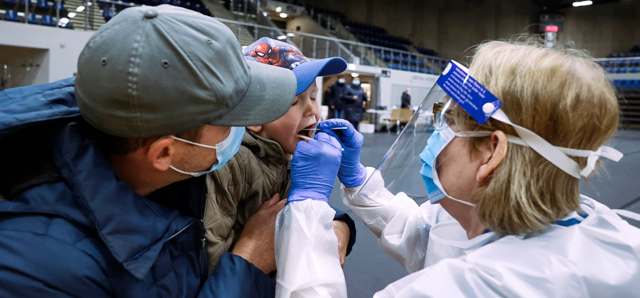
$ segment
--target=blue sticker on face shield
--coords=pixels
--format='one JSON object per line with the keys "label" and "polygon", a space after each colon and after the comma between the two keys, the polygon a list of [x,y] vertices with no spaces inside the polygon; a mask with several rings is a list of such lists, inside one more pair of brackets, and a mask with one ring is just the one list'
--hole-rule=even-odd
{"label": "blue sticker on face shield", "polygon": [[468,69],[464,66],[457,62],[452,60],[446,67],[436,82],[439,86],[465,110],[474,120],[480,124],[485,124],[494,112],[501,108],[501,101],[481,84],[468,74]]}

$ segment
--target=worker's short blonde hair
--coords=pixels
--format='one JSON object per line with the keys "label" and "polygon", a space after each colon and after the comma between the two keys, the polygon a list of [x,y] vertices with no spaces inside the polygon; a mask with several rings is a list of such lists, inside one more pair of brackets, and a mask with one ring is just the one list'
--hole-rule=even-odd
{"label": "worker's short blonde hair", "polygon": [[[600,66],[584,53],[571,50],[548,49],[530,41],[522,43],[492,41],[477,46],[470,65],[470,73],[503,102],[503,110],[513,122],[529,129],[556,146],[593,150],[604,144],[616,131],[619,118],[619,108],[614,89]],[[481,221],[493,231],[504,234],[526,234],[540,231],[556,220],[579,208],[579,180],[565,173],[530,148],[509,143],[506,157],[493,174],[489,182],[481,187],[474,196]],[[509,135],[518,136],[512,127],[492,119],[485,125],[478,125],[462,112],[453,111],[454,125],[466,130],[500,130]],[[474,149],[488,138],[471,139]],[[583,168],[586,163],[585,158],[574,158]]]}

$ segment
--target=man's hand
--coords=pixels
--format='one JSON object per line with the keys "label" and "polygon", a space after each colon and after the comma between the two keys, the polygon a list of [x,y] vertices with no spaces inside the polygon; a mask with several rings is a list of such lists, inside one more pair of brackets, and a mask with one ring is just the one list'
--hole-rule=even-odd
{"label": "man's hand", "polygon": [[269,200],[263,203],[259,210],[248,220],[239,238],[232,251],[232,253],[243,258],[258,268],[266,274],[268,274],[276,270],[275,253],[275,245],[274,241],[275,235],[275,221],[278,213],[285,205],[286,200],[281,200],[277,193]]}
{"label": "man's hand", "polygon": [[333,220],[333,228],[337,238],[338,242],[338,249],[340,260],[340,265],[344,265],[345,260],[347,252],[347,249],[350,237],[350,230],[347,224],[342,221],[338,220]]}

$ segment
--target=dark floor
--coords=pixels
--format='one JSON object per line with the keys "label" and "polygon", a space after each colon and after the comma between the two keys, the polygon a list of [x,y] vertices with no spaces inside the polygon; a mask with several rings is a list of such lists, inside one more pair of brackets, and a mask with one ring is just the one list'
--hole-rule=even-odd
{"label": "dark floor", "polygon": [[[640,213],[640,131],[621,131],[610,144],[625,154],[624,158],[618,163],[606,160],[603,165],[590,181],[586,181],[582,186],[582,192],[613,208],[619,208],[626,209]],[[344,267],[347,283],[349,298],[371,297],[377,291],[406,274],[405,270],[395,261],[384,253],[370,231],[360,222],[356,218],[356,223],[358,231],[356,244]],[[366,136],[365,144],[362,154],[362,162],[368,166],[376,166],[395,138],[396,134],[375,134]],[[335,206],[346,210],[339,197],[340,193],[336,188],[332,196],[332,202]]]}

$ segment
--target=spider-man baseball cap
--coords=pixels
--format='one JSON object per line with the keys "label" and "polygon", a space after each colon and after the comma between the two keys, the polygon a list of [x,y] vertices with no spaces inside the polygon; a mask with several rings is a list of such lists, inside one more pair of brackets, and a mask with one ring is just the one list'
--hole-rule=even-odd
{"label": "spider-man baseball cap", "polygon": [[243,49],[245,59],[262,63],[281,67],[289,69],[293,71],[297,80],[296,95],[304,93],[315,81],[316,77],[341,74],[347,67],[347,63],[342,57],[333,57],[321,59],[310,59],[304,56],[300,50],[293,45],[282,41],[276,40],[266,37],[262,37]]}

